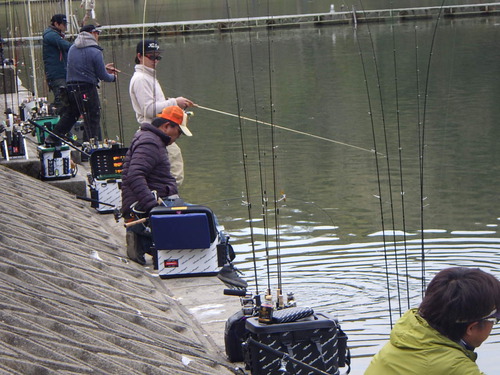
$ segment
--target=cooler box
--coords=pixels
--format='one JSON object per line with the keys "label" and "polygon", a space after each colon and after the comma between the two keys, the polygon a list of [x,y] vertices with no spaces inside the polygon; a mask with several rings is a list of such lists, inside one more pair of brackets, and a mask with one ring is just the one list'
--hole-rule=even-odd
{"label": "cooler box", "polygon": [[93,200],[91,207],[95,208],[100,213],[111,213],[116,209],[121,209],[121,178],[122,170],[127,148],[120,148],[114,145],[113,147],[94,150],[90,156],[91,177],[90,191],[90,195]]}
{"label": "cooler box", "polygon": [[95,180],[92,187],[90,189],[91,199],[94,201],[91,203],[91,207],[96,209],[100,213],[111,213],[116,209],[114,208],[121,209],[121,187],[122,179],[109,179],[107,180]]}
{"label": "cooler box", "polygon": [[50,180],[65,179],[73,177],[73,172],[71,168],[71,162],[69,146],[64,145],[56,147],[50,147],[38,146],[38,152],[41,163],[41,179],[46,180]]}
{"label": "cooler box", "polygon": [[323,314],[319,313],[312,316],[296,322],[267,324],[259,323],[257,316],[246,319],[245,327],[248,333],[248,338],[244,344],[245,362],[252,375],[281,375],[285,373],[297,375],[304,375],[315,374],[311,370],[286,358],[287,356],[331,375],[339,374],[339,367],[346,366],[346,344],[347,338],[340,328],[338,322]]}
{"label": "cooler box", "polygon": [[[41,126],[44,126],[47,130],[52,131],[59,120],[58,116],[54,117],[40,117],[32,120],[36,123]],[[38,144],[44,144],[45,140],[45,138],[50,134],[45,131],[39,128],[40,127],[35,127],[35,133],[37,140]]]}
{"label": "cooler box", "polygon": [[223,263],[223,255],[218,252],[217,246],[220,241],[216,227],[213,213],[208,207],[191,205],[187,206],[171,207],[159,206],[152,209],[150,215],[150,220],[154,245],[157,251],[158,265],[158,271],[160,278],[169,278],[193,276],[207,276],[216,275]]}

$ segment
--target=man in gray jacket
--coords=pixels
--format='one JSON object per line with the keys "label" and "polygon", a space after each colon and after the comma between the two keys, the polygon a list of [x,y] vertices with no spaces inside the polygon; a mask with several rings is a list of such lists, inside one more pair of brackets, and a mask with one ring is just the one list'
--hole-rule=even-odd
{"label": "man in gray jacket", "polygon": [[[101,141],[102,137],[100,123],[100,102],[97,87],[100,81],[114,82],[119,71],[113,67],[113,63],[105,64],[102,49],[98,44],[99,31],[93,24],[82,27],[74,43],[69,50],[68,55],[67,78],[67,86],[68,102],[59,121],[55,126],[53,131],[56,135],[64,137],[66,133],[70,132],[73,126],[81,115],[83,115],[85,124],[84,141],[94,140]],[[58,145],[61,141],[51,135],[46,138],[45,144]]]}

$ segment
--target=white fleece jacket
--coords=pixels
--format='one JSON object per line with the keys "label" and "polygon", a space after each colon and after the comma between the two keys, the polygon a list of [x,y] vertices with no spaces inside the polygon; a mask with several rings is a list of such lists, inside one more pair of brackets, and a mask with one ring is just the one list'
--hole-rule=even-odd
{"label": "white fleece jacket", "polygon": [[[177,105],[176,99],[172,98],[166,99],[161,87],[156,77],[155,70],[147,67],[141,64],[137,64],[129,86],[129,92],[136,118],[139,124],[145,122],[150,123],[165,107]],[[167,147],[171,168],[171,173],[175,178],[178,186],[181,185],[184,179],[184,167],[182,153],[180,148],[175,142]]]}

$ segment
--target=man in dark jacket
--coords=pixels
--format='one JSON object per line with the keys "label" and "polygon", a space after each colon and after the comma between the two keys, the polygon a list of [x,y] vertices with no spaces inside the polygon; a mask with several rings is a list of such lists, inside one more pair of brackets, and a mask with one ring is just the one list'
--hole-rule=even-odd
{"label": "man in dark jacket", "polygon": [[[122,213],[124,218],[129,221],[135,219],[133,210],[137,212],[141,212],[146,216],[152,208],[158,205],[157,196],[169,201],[178,198],[178,193],[176,181],[172,175],[166,146],[173,143],[183,134],[191,137],[192,134],[187,127],[187,116],[179,106],[171,106],[166,108],[150,123],[142,123],[140,130],[135,134],[125,158],[122,175]],[[139,236],[140,246],[132,249],[128,245],[128,254],[130,259],[142,265],[146,263],[144,255],[151,252],[152,241],[150,232],[148,227],[142,224],[138,224],[129,228],[128,232],[134,232]],[[156,192],[156,197],[152,192]]]}
{"label": "man in dark jacket", "polygon": [[[101,141],[102,137],[100,123],[100,102],[97,87],[100,81],[114,82],[119,71],[113,67],[113,63],[105,64],[102,49],[98,44],[99,30],[93,25],[86,25],[80,29],[80,32],[68,53],[67,78],[68,105],[64,109],[59,122],[55,125],[54,132],[59,136],[63,136],[70,131],[80,116],[83,115],[85,123],[84,141],[94,140]],[[60,145],[60,140],[50,135],[46,139],[45,144]]]}
{"label": "man in dark jacket", "polygon": [[55,14],[51,19],[51,24],[43,33],[43,57],[46,79],[49,89],[54,95],[54,100],[51,106],[57,114],[62,105],[61,100],[61,92],[62,88],[66,87],[67,61],[67,57],[68,51],[72,44],[65,39],[65,32],[67,28],[67,20],[65,14]]}

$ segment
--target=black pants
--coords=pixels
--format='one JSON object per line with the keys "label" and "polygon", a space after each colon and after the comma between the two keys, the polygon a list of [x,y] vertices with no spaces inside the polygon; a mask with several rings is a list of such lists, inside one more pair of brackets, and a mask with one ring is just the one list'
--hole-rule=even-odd
{"label": "black pants", "polygon": [[54,101],[50,104],[50,108],[51,108],[54,114],[61,114],[61,109],[64,105],[62,96],[66,93],[63,94],[63,89],[65,92],[66,81],[63,77],[59,79],[55,79],[48,82],[49,90],[53,92],[54,96]]}
{"label": "black pants", "polygon": [[67,102],[65,107],[62,112],[60,120],[54,127],[54,132],[58,135],[63,136],[70,131],[81,115],[83,115],[85,126],[83,141],[88,141],[93,138],[98,141],[102,141],[102,136],[100,122],[100,101],[96,85],[83,83],[79,84],[72,84],[68,83],[66,90],[67,94]]}

